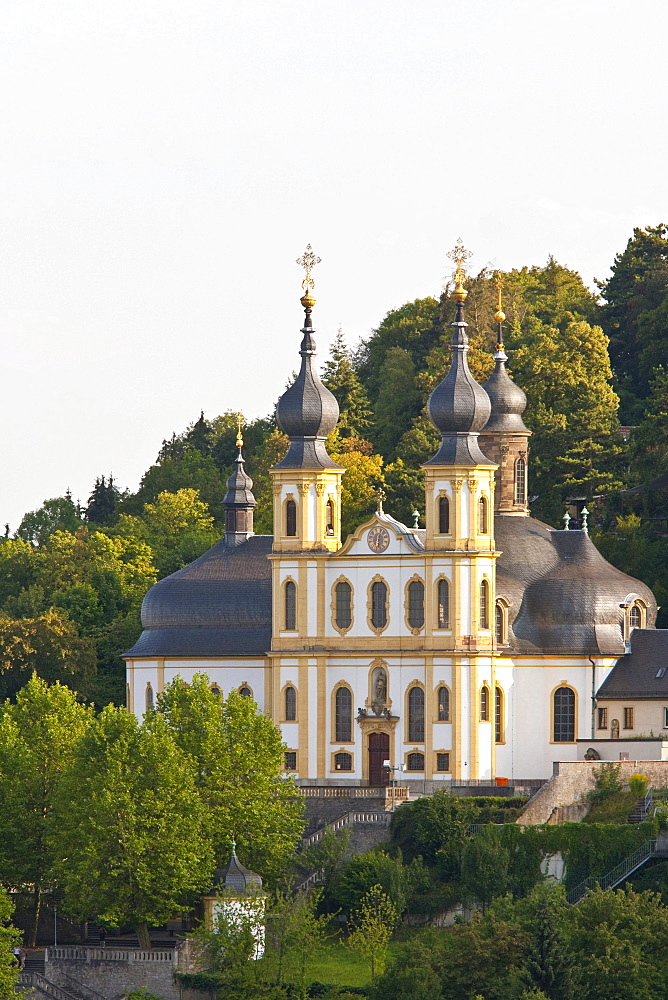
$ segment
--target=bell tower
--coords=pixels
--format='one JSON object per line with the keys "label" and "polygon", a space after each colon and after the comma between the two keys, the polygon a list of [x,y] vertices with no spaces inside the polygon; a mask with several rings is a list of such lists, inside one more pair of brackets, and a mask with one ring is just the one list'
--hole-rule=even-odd
{"label": "bell tower", "polygon": [[527,402],[524,391],[512,381],[504,367],[507,360],[503,340],[503,324],[506,318],[501,307],[501,276],[497,271],[496,278],[498,296],[497,311],[494,316],[497,323],[497,349],[494,356],[495,370],[483,386],[490,400],[491,412],[489,419],[480,434],[480,442],[485,451],[498,467],[496,472],[495,513],[528,516],[528,440],[531,434],[524,424],[523,415]]}
{"label": "bell tower", "polygon": [[318,550],[336,551],[340,547],[341,501],[341,478],[344,470],[328,455],[325,445],[326,436],[336,427],[339,411],[337,400],[321,381],[313,363],[316,351],[311,318],[314,305],[312,268],[320,261],[309,244],[304,254],[297,262],[305,268],[306,274],[302,284],[304,293],[300,300],[305,312],[305,317],[300,348],[301,368],[296,380],[279,399],[276,410],[277,423],[291,441],[287,454],[271,471],[274,497],[274,548],[275,552]]}

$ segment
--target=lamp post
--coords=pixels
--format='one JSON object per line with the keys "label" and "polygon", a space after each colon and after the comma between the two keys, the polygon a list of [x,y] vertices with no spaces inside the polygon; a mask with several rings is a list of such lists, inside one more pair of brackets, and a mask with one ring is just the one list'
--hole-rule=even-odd
{"label": "lamp post", "polygon": [[396,787],[396,782],[395,771],[403,772],[405,769],[403,764],[392,766],[390,760],[383,761],[383,766],[390,770],[391,776],[392,802],[391,811],[394,812],[395,798],[394,791]]}

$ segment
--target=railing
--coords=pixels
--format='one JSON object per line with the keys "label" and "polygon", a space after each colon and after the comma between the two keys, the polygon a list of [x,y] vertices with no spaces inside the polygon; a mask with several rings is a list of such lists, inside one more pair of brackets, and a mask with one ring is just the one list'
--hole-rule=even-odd
{"label": "railing", "polygon": [[645,819],[652,807],[653,803],[653,794],[654,790],[652,786],[650,786],[647,791],[646,795],[643,801],[640,812],[641,816],[641,821]]}
{"label": "railing", "polygon": [[590,877],[582,882],[568,893],[566,898],[569,903],[576,904],[584,897],[587,889],[599,887],[603,889],[613,888],[617,885],[627,876],[640,867],[651,857],[656,854],[665,854],[664,850],[657,851],[657,841],[652,840],[647,842],[605,875],[600,877]]}
{"label": "railing", "polygon": [[94,961],[117,961],[129,963],[150,962],[154,963],[167,962],[174,964],[175,960],[175,951],[171,949],[155,949],[147,950],[81,946],[51,946],[46,949],[45,958],[46,962],[61,960],[71,960],[87,962]]}
{"label": "railing", "polygon": [[84,1000],[106,1000],[106,998],[101,994],[88,986],[81,983],[68,974],[64,975],[68,986],[72,988],[74,992],[84,998]]}
{"label": "railing", "polygon": [[387,786],[319,786],[297,786],[304,796],[310,798],[358,798],[409,799],[409,789],[404,786],[391,787]]}
{"label": "railing", "polygon": [[50,982],[38,972],[27,972],[21,971],[19,979],[19,986],[31,987],[36,989],[53,1000],[80,1000],[65,989]]}
{"label": "railing", "polygon": [[327,823],[312,834],[303,838],[302,844],[305,849],[320,841],[325,833],[330,830],[335,832],[345,827],[356,824],[389,824],[392,814],[388,812],[372,811],[351,811],[333,822]]}

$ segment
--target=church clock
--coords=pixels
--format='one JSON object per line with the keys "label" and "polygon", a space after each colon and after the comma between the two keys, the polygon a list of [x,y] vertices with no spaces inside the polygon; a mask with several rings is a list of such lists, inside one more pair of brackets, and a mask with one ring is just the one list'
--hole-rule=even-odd
{"label": "church clock", "polygon": [[390,539],[388,530],[378,524],[369,530],[367,537],[367,542],[370,550],[375,553],[382,553],[387,549]]}

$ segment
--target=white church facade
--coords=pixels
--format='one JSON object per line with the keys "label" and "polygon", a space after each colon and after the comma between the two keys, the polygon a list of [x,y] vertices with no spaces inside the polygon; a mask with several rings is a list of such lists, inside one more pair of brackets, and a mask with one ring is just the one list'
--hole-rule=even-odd
{"label": "white church facade", "polygon": [[584,530],[555,530],[530,517],[527,502],[530,433],[521,419],[527,399],[506,373],[500,310],[496,369],[483,388],[468,371],[464,275],[457,265],[451,369],[429,399],[429,416],[443,437],[437,454],[425,463],[425,527],[406,526],[384,511],[381,496],[376,514],[344,541],[340,538],[342,470],[327,453],[324,440],[337,423],[338,405],[315,371],[310,271],[302,300],[305,312],[299,376],[277,403],[277,421],[290,440],[287,454],[273,470],[274,536],[252,534],[254,497],[240,450],[225,500],[227,532],[209,552],[149,590],[142,611],[143,634],[126,656],[128,707],[141,717],[161,689],[177,675],[186,680],[203,670],[222,694],[236,687],[281,727],[286,746],[285,769],[301,781],[380,785],[402,769],[402,782],[549,778],[553,761],[578,760],[578,742],[594,736],[596,692],[627,648],[632,628],[653,629],[657,609],[651,590],[605,562]]}

